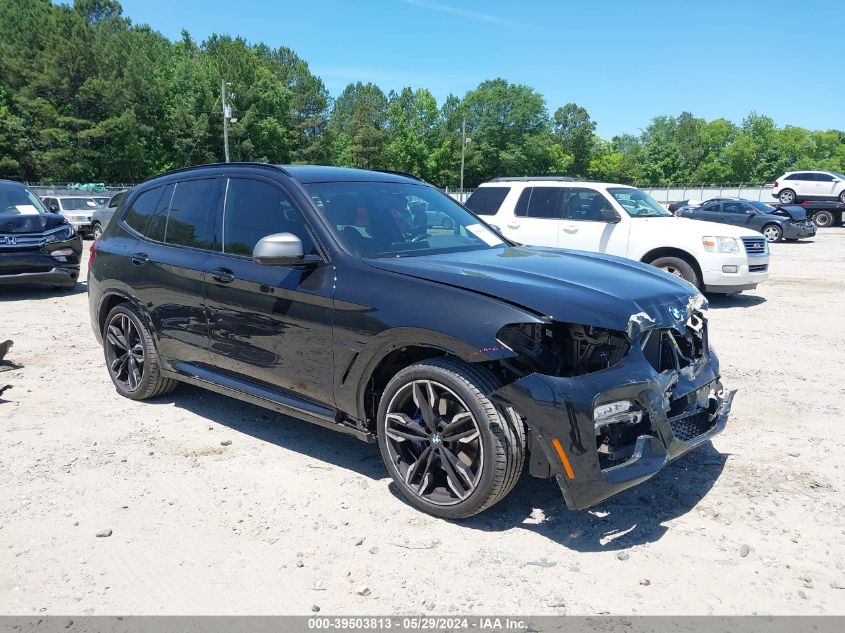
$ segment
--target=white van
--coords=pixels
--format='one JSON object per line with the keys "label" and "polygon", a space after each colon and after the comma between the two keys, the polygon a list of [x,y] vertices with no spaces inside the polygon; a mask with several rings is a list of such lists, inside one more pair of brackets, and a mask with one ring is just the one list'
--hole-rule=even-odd
{"label": "white van", "polygon": [[580,250],[610,254],[649,263],[686,280],[702,291],[729,294],[752,289],[768,278],[769,250],[765,238],[757,232],[733,226],[676,217],[644,192],[631,186],[581,181],[559,177],[525,177],[521,178],[498,178],[479,186],[466,202],[468,208],[498,228],[508,238],[524,244]]}

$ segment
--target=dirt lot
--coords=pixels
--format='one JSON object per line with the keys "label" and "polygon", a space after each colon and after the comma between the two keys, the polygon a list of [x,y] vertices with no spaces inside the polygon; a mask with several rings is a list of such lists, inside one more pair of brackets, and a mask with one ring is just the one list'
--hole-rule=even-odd
{"label": "dirt lot", "polygon": [[754,292],[712,302],[711,339],[721,358],[725,385],[739,388],[728,430],[709,446],[674,463],[655,478],[589,512],[568,513],[554,482],[524,478],[506,501],[471,521],[448,523],[418,513],[397,497],[374,446],[185,385],[172,395],[150,403],[133,403],[115,394],[90,328],[84,283],[71,295],[42,290],[0,289],[0,338],[16,342],[8,357],[17,367],[0,367],[0,385],[13,384],[0,405],[0,613],[193,614],[307,614],[316,604],[323,614],[464,613],[581,614],[610,613],[751,614],[845,614],[845,432],[845,228],[823,229],[813,242],[773,245],[772,279]]}

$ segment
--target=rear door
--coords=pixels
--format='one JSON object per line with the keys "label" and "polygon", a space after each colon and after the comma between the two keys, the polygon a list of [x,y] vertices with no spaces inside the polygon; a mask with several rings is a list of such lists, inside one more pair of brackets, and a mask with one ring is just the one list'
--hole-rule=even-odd
{"label": "rear door", "polygon": [[304,254],[321,254],[320,250],[304,215],[282,184],[259,176],[239,176],[229,178],[226,185],[222,215],[222,247],[206,261],[206,300],[209,317],[211,359],[218,369],[241,379],[259,383],[320,403],[334,406],[333,387],[333,352],[332,335],[334,268],[327,262],[315,265],[261,265],[252,260],[253,247],[262,237],[277,233],[292,233],[302,240]]}
{"label": "rear door", "polygon": [[709,202],[694,211],[689,217],[698,220],[714,222],[723,222],[722,207],[722,202]]}
{"label": "rear door", "polygon": [[505,236],[523,244],[550,247],[557,247],[559,227],[562,216],[562,209],[561,205],[564,198],[565,187],[555,186],[531,186],[523,189],[515,205],[513,217],[506,220],[503,226],[496,224],[503,232]]}
{"label": "rear door", "polygon": [[608,211],[618,218],[618,213],[614,208],[607,196],[599,190],[582,187],[572,187],[565,191],[565,199],[561,202],[566,218],[560,223],[558,243],[561,248],[565,248],[623,256],[627,255],[629,231],[629,223],[610,222],[604,213]]}
{"label": "rear door", "polygon": [[143,198],[138,198],[126,214],[125,223],[143,236],[137,243],[130,257],[132,264],[130,272],[134,277],[129,284],[149,313],[157,341],[158,354],[170,363],[209,364],[207,318],[204,303],[204,269],[216,241],[215,211],[222,202],[222,179],[208,176],[178,181],[163,187],[152,214],[146,208],[135,210]]}
{"label": "rear door", "polygon": [[726,201],[722,203],[722,223],[731,224],[737,226],[747,226],[752,216],[748,212],[752,210],[751,205],[741,201]]}

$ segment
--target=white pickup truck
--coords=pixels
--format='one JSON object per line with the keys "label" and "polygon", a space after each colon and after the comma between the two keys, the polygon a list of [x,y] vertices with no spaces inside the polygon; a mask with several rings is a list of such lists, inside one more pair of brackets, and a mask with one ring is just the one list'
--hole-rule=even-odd
{"label": "white pickup truck", "polygon": [[496,227],[508,238],[524,244],[572,249],[610,254],[649,263],[686,280],[704,292],[730,294],[752,289],[768,278],[769,252],[767,241],[760,233],[729,225],[687,219],[674,216],[646,193],[630,186],[580,181],[557,177],[498,178],[479,186],[466,202],[467,207]]}

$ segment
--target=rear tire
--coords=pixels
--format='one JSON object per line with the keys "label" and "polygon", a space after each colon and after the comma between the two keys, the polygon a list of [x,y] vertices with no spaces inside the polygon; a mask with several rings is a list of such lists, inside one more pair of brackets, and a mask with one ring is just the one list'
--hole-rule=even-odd
{"label": "rear tire", "polygon": [[760,231],[764,236],[768,242],[772,243],[781,241],[783,237],[783,231],[781,227],[776,224],[766,224]]}
{"label": "rear tire", "polygon": [[813,217],[813,222],[819,227],[828,227],[832,226],[833,222],[833,214],[828,211],[818,211]]}
{"label": "rear tire", "polygon": [[789,189],[784,189],[779,193],[778,198],[781,204],[792,204],[797,202],[796,194],[793,190]]}
{"label": "rear tire", "polygon": [[670,257],[661,257],[649,262],[650,264],[687,281],[698,289],[701,289],[701,281],[696,271],[692,265],[683,259],[669,256]]}
{"label": "rear tire", "polygon": [[103,231],[102,227],[99,222],[95,222],[92,228],[92,236],[95,241],[101,239]]}
{"label": "rear tire", "polygon": [[[402,493],[413,506],[432,515],[448,519],[465,518],[483,511],[504,498],[514,487],[523,469],[526,450],[525,430],[522,421],[512,408],[499,408],[490,398],[490,394],[502,385],[487,369],[448,358],[434,358],[411,365],[398,372],[388,384],[381,396],[377,422],[378,442],[387,470]],[[421,397],[425,402],[422,407],[417,405]],[[426,420],[425,406],[431,418]]]}
{"label": "rear tire", "polygon": [[126,302],[113,308],[106,318],[103,330],[103,346],[107,369],[112,380],[119,394],[133,400],[144,400],[172,392],[179,383],[175,380],[162,377],[160,364],[154,344],[149,332],[134,309]]}

